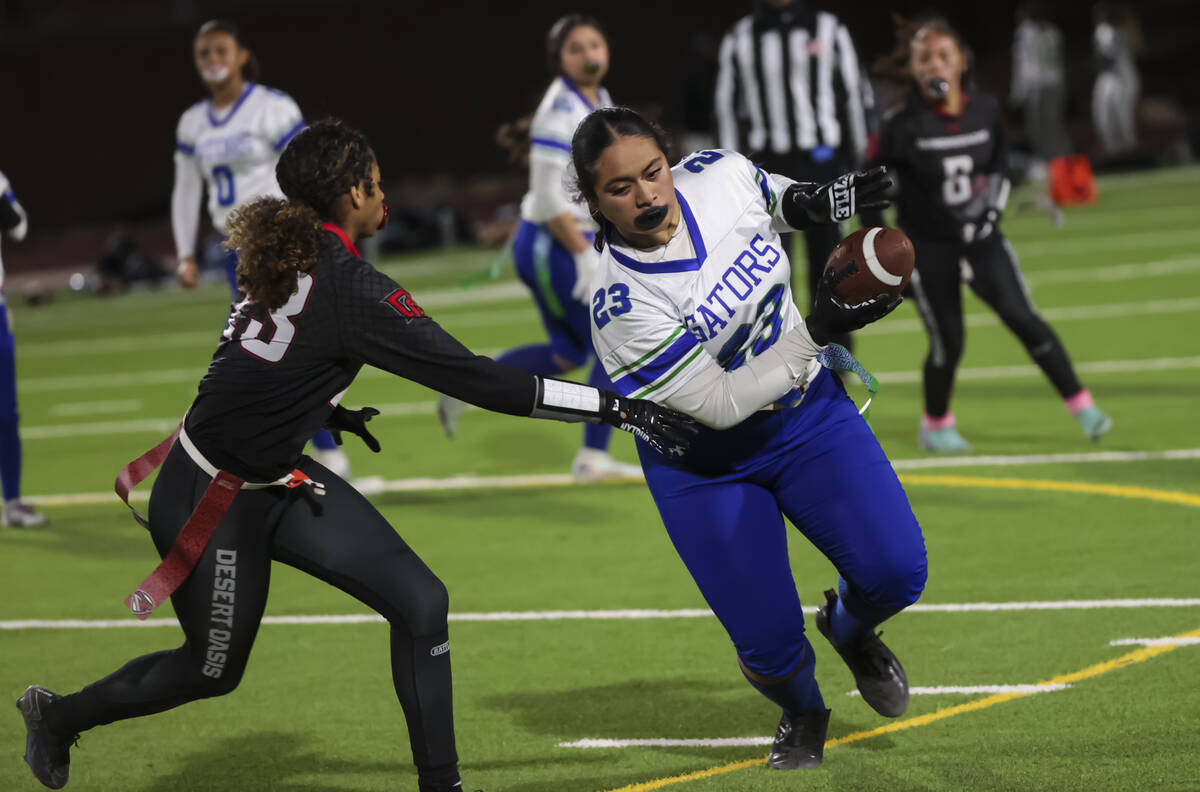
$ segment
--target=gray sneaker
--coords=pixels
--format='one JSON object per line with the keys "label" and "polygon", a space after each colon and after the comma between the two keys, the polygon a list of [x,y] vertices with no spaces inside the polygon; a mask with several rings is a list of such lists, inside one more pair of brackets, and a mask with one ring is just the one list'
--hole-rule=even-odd
{"label": "gray sneaker", "polygon": [[863,699],[877,712],[886,717],[898,717],[906,712],[909,696],[909,688],[905,671],[897,658],[880,639],[879,635],[871,633],[853,646],[842,646],[833,637],[831,626],[831,616],[837,601],[837,594],[833,589],[825,591],[826,603],[817,609],[816,622],[818,629],[829,641],[851,670]]}
{"label": "gray sneaker", "polygon": [[830,713],[829,709],[811,711],[791,716],[785,711],[781,718],[767,764],[771,768],[783,770],[808,769],[817,767],[822,763],[825,740]]}
{"label": "gray sneaker", "polygon": [[25,760],[36,778],[47,787],[58,790],[67,784],[69,772],[69,748],[78,742],[78,735],[62,737],[50,732],[43,721],[43,707],[61,697],[41,687],[31,685],[15,703],[24,720],[27,732]]}

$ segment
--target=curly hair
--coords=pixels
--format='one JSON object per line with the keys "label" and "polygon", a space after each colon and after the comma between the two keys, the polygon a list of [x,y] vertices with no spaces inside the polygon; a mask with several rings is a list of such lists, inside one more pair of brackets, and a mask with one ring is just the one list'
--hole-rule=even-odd
{"label": "curly hair", "polygon": [[253,301],[273,311],[282,306],[296,290],[298,272],[309,272],[316,261],[321,248],[321,221],[314,209],[306,205],[273,197],[263,196],[233,211],[227,223],[228,240],[223,244],[238,252],[237,287]]}
{"label": "curly hair", "polygon": [[276,166],[277,180],[288,200],[263,196],[236,210],[227,221],[228,239],[224,246],[238,252],[237,280],[239,288],[254,302],[265,306],[272,311],[282,306],[295,291],[299,272],[310,272],[317,259],[322,246],[321,227],[323,221],[332,220],[334,202],[358,185],[370,196],[374,191],[372,173],[375,155],[363,134],[334,118],[317,122],[299,133],[284,150]]}
{"label": "curly hair", "polygon": [[910,92],[915,89],[910,69],[912,44],[919,34],[932,33],[947,36],[953,39],[966,60],[966,70],[963,75],[964,88],[970,84],[973,53],[962,36],[945,18],[938,16],[926,16],[912,19],[893,13],[892,20],[895,31],[896,44],[891,52],[876,59],[869,72],[884,82],[897,87],[906,87]]}

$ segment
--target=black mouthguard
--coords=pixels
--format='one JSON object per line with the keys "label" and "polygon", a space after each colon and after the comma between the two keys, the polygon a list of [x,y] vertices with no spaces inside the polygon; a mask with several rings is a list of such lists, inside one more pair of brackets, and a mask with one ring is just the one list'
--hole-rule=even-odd
{"label": "black mouthguard", "polygon": [[927,83],[926,88],[926,93],[929,98],[938,101],[942,100],[947,96],[950,87],[947,80],[939,78],[934,78]]}
{"label": "black mouthguard", "polygon": [[585,64],[584,69],[584,73],[591,75],[597,74],[601,70],[601,65],[596,62],[590,61]]}
{"label": "black mouthguard", "polygon": [[648,231],[653,229],[660,225],[666,217],[668,212],[668,207],[664,205],[662,206],[654,206],[644,211],[634,219],[634,224],[637,229],[643,231]]}

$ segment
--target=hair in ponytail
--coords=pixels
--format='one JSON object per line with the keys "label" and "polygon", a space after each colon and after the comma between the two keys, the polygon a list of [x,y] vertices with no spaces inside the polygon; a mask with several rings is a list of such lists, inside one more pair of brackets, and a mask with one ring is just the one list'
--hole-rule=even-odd
{"label": "hair in ponytail", "polygon": [[227,223],[228,239],[224,244],[231,249],[236,249],[238,255],[237,276],[238,288],[252,300],[272,311],[282,306],[296,290],[298,273],[311,271],[321,250],[320,218],[312,207],[278,198],[263,196],[233,211]]}
{"label": "hair in ponytail", "polygon": [[502,125],[496,131],[495,139],[498,146],[506,152],[510,163],[528,169],[531,143],[531,137],[532,115],[528,115]]}

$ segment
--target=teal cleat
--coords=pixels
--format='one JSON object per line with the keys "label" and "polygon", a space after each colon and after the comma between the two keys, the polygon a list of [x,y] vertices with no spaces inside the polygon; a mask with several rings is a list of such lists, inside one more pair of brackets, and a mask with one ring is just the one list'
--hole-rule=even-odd
{"label": "teal cleat", "polygon": [[1094,406],[1089,406],[1081,410],[1075,417],[1079,423],[1085,436],[1093,441],[1097,441],[1112,429],[1112,419]]}
{"label": "teal cleat", "polygon": [[923,449],[930,452],[944,454],[965,453],[971,451],[971,445],[960,435],[955,426],[951,425],[940,429],[921,428],[919,434],[919,446]]}

